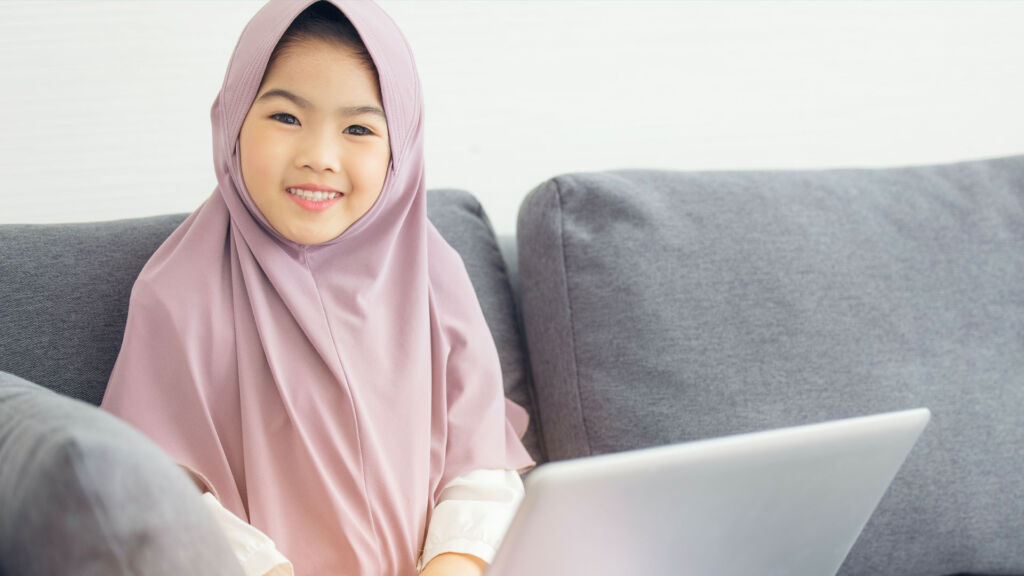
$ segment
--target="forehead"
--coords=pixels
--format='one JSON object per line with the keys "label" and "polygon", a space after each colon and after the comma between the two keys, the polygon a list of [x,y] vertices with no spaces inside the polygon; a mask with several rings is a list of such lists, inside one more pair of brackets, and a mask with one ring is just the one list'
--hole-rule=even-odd
{"label": "forehead", "polygon": [[291,88],[315,92],[320,95],[337,97],[374,95],[379,104],[379,87],[377,75],[370,65],[351,47],[334,42],[314,39],[298,41],[290,44],[277,54],[267,69],[258,93],[274,88]]}

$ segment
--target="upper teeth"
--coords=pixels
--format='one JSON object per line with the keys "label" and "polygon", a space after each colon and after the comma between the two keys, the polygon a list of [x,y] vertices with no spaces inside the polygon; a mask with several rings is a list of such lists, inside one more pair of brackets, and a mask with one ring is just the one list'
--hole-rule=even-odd
{"label": "upper teeth", "polygon": [[321,201],[338,197],[340,193],[316,191],[312,191],[296,188],[287,188],[287,192],[308,200]]}

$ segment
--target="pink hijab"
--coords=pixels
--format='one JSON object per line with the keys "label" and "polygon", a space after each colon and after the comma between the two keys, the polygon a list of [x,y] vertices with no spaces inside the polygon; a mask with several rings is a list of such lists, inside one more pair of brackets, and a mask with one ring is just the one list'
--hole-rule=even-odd
{"label": "pink hijab", "polygon": [[369,211],[339,236],[316,246],[294,243],[273,229],[254,204],[241,178],[238,145],[240,128],[262,80],[270,53],[295,17],[314,1],[272,0],[253,17],[241,35],[211,113],[217,187],[211,196],[174,231],[148,261],[133,287],[124,339],[101,406],[141,430],[179,462],[205,475],[225,507],[268,535],[295,566],[297,576],[343,575],[412,575],[440,489],[457,476],[480,468],[530,469],[535,463],[519,441],[526,426],[526,411],[505,398],[497,350],[462,261],[426,218],[425,202],[422,93],[411,50],[393,21],[372,2],[331,0],[355,26],[377,67],[393,157],[379,198]]}

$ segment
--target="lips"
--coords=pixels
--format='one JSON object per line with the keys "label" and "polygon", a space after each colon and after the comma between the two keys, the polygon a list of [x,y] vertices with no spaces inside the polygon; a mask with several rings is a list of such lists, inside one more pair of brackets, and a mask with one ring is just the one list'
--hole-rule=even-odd
{"label": "lips", "polygon": [[311,191],[295,188],[290,188],[286,190],[287,196],[302,208],[308,211],[315,212],[321,212],[326,210],[340,200],[344,195],[337,192]]}
{"label": "lips", "polygon": [[286,187],[286,190],[294,188],[315,192],[325,192],[342,194],[340,191],[331,187],[324,185],[312,183],[302,183]]}

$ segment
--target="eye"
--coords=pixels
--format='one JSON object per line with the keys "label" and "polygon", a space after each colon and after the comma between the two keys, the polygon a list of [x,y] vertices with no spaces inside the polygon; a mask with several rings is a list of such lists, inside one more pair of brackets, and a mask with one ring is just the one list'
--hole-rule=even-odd
{"label": "eye", "polygon": [[286,113],[276,113],[272,115],[271,114],[270,118],[278,118],[276,117],[290,118],[296,122],[281,121],[284,123],[289,124],[298,125],[298,121],[293,115]]}
{"label": "eye", "polygon": [[370,135],[374,132],[362,126],[358,125],[353,125],[345,130],[352,129],[356,129],[355,135],[359,136]]}

